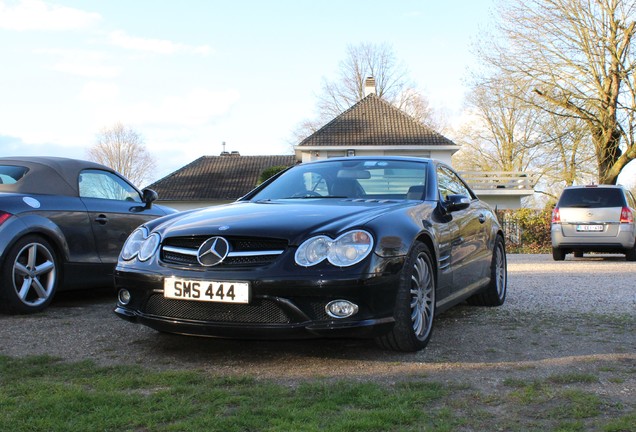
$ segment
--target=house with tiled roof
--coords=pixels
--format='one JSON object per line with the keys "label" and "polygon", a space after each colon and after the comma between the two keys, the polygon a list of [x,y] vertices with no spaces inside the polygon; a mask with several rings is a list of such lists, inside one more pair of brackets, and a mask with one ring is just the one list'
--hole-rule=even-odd
{"label": "house with tiled roof", "polygon": [[181,210],[233,202],[257,186],[260,175],[268,168],[280,166],[293,166],[296,162],[295,155],[251,156],[242,156],[237,152],[223,152],[218,156],[203,156],[174,172],[148,186],[159,193],[159,203]]}
{"label": "house with tiled roof", "polygon": [[369,89],[367,96],[297,145],[295,149],[297,159],[303,162],[342,156],[394,155],[433,158],[450,164],[452,155],[461,148],[452,141],[421,123],[378,96]]}

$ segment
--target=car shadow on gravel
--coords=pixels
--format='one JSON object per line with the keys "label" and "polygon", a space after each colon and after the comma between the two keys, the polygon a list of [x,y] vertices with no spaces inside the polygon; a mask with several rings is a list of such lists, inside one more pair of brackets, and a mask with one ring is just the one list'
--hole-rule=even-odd
{"label": "car shadow on gravel", "polygon": [[[376,367],[398,364],[404,365],[439,364],[498,364],[532,362],[577,357],[611,355],[625,351],[621,347],[631,338],[627,323],[617,320],[587,322],[580,317],[540,316],[525,316],[497,310],[459,306],[438,317],[432,339],[427,348],[417,353],[405,353],[382,350],[370,339],[317,339],[276,341],[218,339],[158,333],[145,328],[141,335],[128,342],[127,349],[144,355],[137,358],[144,364],[151,358],[154,366],[164,367],[216,369],[260,374],[266,371],[284,373],[285,368],[304,367],[316,373],[332,373],[342,368],[353,370],[371,362]],[[582,344],[580,340],[588,334],[595,335]]]}

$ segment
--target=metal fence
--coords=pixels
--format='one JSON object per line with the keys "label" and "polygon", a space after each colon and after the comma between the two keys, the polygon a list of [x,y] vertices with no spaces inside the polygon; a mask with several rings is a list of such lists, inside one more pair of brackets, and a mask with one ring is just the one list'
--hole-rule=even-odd
{"label": "metal fence", "polygon": [[503,220],[505,221],[501,221],[502,228],[505,236],[506,244],[510,245],[519,246],[521,245],[521,229],[519,223],[515,221],[507,221]]}

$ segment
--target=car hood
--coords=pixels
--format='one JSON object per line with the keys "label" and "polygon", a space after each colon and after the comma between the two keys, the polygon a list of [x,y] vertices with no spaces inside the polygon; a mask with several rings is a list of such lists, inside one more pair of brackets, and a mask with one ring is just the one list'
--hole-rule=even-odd
{"label": "car hood", "polygon": [[301,203],[297,200],[285,200],[254,202],[239,202],[221,206],[211,207],[179,215],[164,222],[156,229],[162,232],[164,237],[174,237],[204,235],[249,236],[258,237],[281,238],[287,239],[292,244],[298,244],[309,236],[316,234],[329,234],[333,235],[353,227],[362,227],[370,221],[380,216],[402,208],[415,206],[419,202],[411,201],[383,201],[316,199],[303,199]]}

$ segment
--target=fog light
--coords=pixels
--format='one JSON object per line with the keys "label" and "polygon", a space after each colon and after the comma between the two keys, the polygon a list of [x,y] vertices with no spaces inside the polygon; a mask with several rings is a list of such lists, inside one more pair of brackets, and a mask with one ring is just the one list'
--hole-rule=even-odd
{"label": "fog light", "polygon": [[131,295],[129,291],[125,289],[121,289],[118,294],[118,299],[121,304],[126,305],[130,302],[131,298]]}
{"label": "fog light", "polygon": [[330,317],[337,318],[346,318],[352,316],[358,312],[358,307],[357,305],[346,300],[335,300],[327,304],[325,308],[326,312]]}

